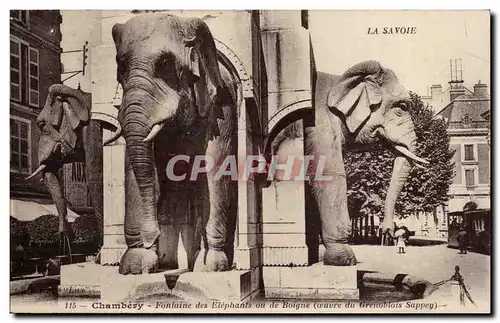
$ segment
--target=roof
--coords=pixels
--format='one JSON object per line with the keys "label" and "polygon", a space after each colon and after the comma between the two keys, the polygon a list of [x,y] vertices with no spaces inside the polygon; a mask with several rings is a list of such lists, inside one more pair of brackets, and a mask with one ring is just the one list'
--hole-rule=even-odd
{"label": "roof", "polygon": [[[487,121],[481,115],[490,109],[490,97],[486,96],[471,94],[466,94],[457,98],[451,102],[435,115],[440,115],[446,119],[450,128],[487,128]],[[464,117],[470,117],[469,124],[464,123]]]}

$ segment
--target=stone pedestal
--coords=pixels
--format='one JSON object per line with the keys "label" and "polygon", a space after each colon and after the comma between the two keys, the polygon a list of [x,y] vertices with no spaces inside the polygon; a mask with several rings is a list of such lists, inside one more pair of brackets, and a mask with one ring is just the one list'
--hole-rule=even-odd
{"label": "stone pedestal", "polygon": [[307,267],[263,267],[265,298],[279,298],[292,299],[296,298],[313,299],[327,299],[331,300],[348,299],[354,300],[359,298],[359,292],[357,284],[357,266],[340,267],[330,266],[326,266],[321,263],[317,263]]}
{"label": "stone pedestal", "polygon": [[[258,294],[259,290],[252,288],[252,276],[254,276],[250,270],[232,270],[234,271],[222,272],[198,273],[190,272],[180,275],[171,292],[181,298],[190,299],[195,298],[209,300],[244,302],[251,300]],[[165,276],[168,278],[168,274]]]}
{"label": "stone pedestal", "polygon": [[270,186],[262,190],[263,202],[263,248],[262,257],[264,266],[308,266],[308,252],[306,244],[305,225],[305,219],[304,186],[302,182],[284,181],[282,182],[273,182]]}
{"label": "stone pedestal", "polygon": [[252,287],[252,272],[248,270],[236,270],[225,272],[197,273],[189,272],[185,269],[170,270],[158,273],[138,275],[119,275],[117,266],[103,266],[91,263],[65,265],[61,267],[61,282],[59,288],[59,296],[84,297],[95,297],[110,302],[133,301],[145,300],[154,301],[182,300],[187,301],[202,300],[244,302],[252,299],[258,295],[260,289]]}
{"label": "stone pedestal", "polygon": [[92,297],[99,298],[101,290],[100,288],[103,275],[103,271],[112,270],[113,267],[107,266],[103,266],[93,263],[77,263],[79,264],[62,265],[60,273],[60,283],[58,293],[60,297]]}

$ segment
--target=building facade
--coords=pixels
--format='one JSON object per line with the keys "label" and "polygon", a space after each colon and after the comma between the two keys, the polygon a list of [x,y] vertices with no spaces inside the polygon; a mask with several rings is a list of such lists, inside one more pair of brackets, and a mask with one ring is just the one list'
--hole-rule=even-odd
{"label": "building facade", "polygon": [[450,198],[447,208],[447,212],[462,211],[467,202],[474,202],[479,208],[490,209],[490,147],[488,143],[489,123],[482,115],[490,110],[490,96],[488,92],[488,86],[479,81],[474,87],[472,94],[468,94],[463,87],[456,90],[456,97],[438,113],[447,122],[450,135],[450,148],[455,150],[455,175],[449,192]]}
{"label": "building facade", "polygon": [[436,115],[444,119],[448,126],[448,131],[450,135],[450,148],[456,152],[454,157],[455,173],[449,191],[449,201],[432,212],[422,212],[402,221],[401,224],[409,227],[411,231],[415,231],[415,235],[436,239],[448,239],[448,224],[447,213],[463,211],[467,204],[482,209],[490,210],[490,163],[489,128],[490,96],[487,85],[480,82],[475,84],[472,91],[463,86],[463,80],[451,80],[447,89],[443,91],[442,85],[431,85],[430,95],[422,98],[436,113]]}
{"label": "building facade", "polygon": [[11,197],[26,197],[46,199],[50,199],[50,195],[37,177],[27,181],[23,179],[39,166],[37,154],[40,132],[36,124],[36,119],[44,105],[50,85],[61,82],[61,29],[62,17],[59,10],[43,10],[38,11],[26,10],[10,10],[10,134],[11,152],[10,159]]}

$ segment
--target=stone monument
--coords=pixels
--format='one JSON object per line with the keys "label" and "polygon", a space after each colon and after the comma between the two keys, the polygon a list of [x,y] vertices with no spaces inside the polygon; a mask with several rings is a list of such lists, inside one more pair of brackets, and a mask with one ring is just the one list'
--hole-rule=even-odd
{"label": "stone monument", "polygon": [[[88,263],[62,266],[60,294],[80,288],[100,293],[101,299],[132,299],[153,294],[173,294],[183,298],[205,298],[216,300],[247,301],[259,295],[276,298],[297,298],[356,299],[360,297],[357,287],[356,267],[334,267],[312,262],[310,246],[307,245],[305,188],[304,181],[277,181],[263,187],[257,177],[238,181],[238,212],[234,264],[233,270],[227,272],[195,273],[182,269],[146,275],[120,275],[116,265],[125,251],[124,229],[126,177],[124,138],[120,137],[112,143],[104,146],[104,240],[100,265]],[[240,81],[238,104],[238,159],[263,153],[266,137],[282,119],[291,112],[312,108],[312,74],[314,67],[306,16],[300,11],[222,11],[218,12],[172,11],[174,15],[200,17],[207,23],[215,40],[219,58],[227,63]],[[110,124],[119,126],[116,117],[120,103],[119,88],[116,79],[115,48],[111,33],[114,23],[124,23],[136,14],[129,11],[104,11],[94,16],[93,22],[95,39],[90,42],[92,103],[93,118],[105,119]],[[117,130],[112,127],[102,133],[104,142]]]}

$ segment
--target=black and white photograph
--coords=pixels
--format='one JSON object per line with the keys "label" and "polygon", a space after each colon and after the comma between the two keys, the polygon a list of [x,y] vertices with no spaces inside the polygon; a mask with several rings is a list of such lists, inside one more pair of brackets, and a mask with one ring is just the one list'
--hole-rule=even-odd
{"label": "black and white photograph", "polygon": [[491,126],[491,11],[485,10],[201,10],[122,9],[118,10],[10,10],[10,313],[128,314],[437,314],[452,313],[491,314],[492,306]]}

